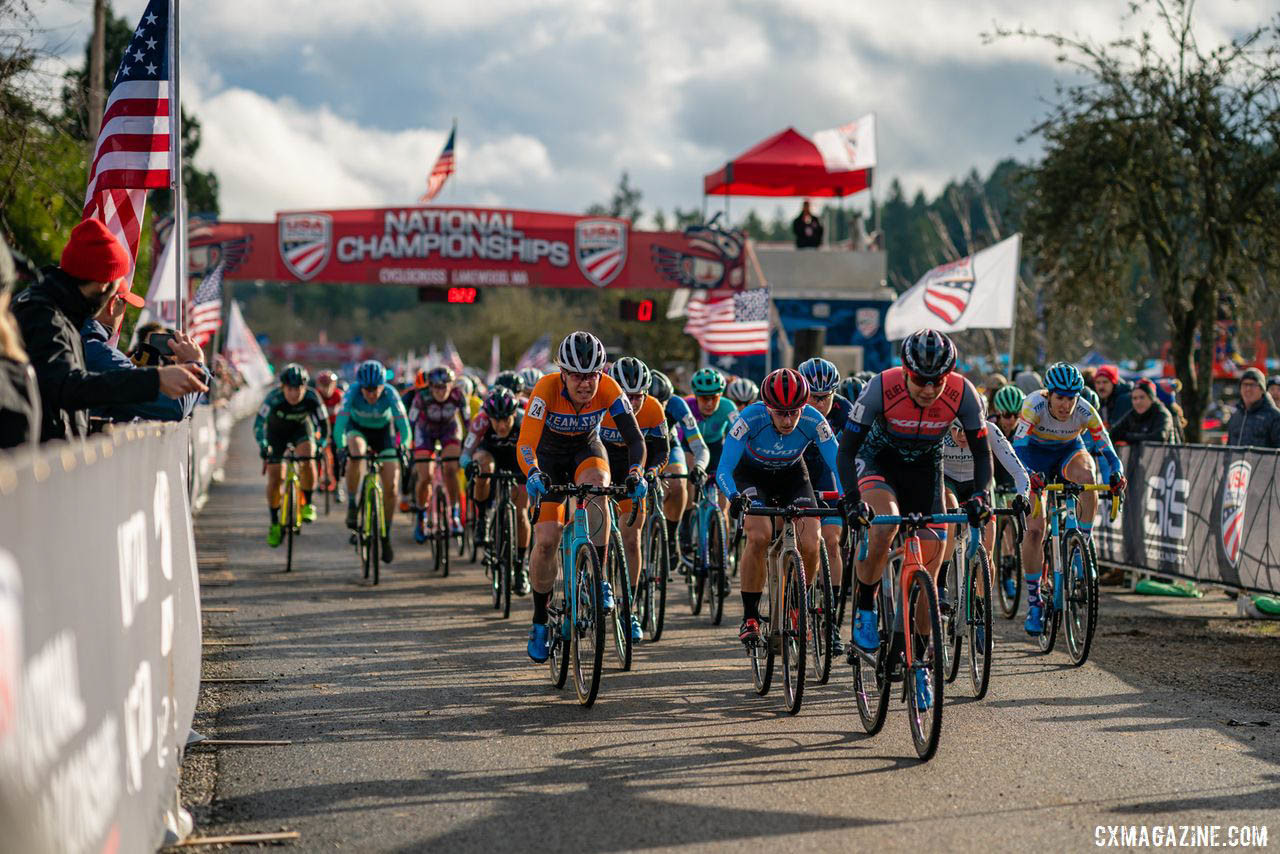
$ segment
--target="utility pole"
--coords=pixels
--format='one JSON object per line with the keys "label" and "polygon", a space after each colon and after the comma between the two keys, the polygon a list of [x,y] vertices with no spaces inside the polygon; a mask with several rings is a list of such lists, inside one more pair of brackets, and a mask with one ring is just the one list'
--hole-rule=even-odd
{"label": "utility pole", "polygon": [[104,108],[105,85],[104,76],[105,33],[107,0],[94,0],[93,31],[90,50],[87,106],[89,139],[95,144],[101,127]]}

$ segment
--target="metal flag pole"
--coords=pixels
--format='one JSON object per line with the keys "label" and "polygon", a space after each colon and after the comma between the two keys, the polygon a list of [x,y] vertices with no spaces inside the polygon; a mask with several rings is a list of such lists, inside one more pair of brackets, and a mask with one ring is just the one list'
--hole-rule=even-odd
{"label": "metal flag pole", "polygon": [[187,290],[188,286],[187,245],[187,215],[183,182],[182,144],[181,133],[181,103],[179,83],[179,0],[169,0],[169,25],[168,44],[170,71],[169,109],[172,206],[175,230],[173,234],[177,277],[175,290],[176,308],[176,327],[184,333],[187,328]]}

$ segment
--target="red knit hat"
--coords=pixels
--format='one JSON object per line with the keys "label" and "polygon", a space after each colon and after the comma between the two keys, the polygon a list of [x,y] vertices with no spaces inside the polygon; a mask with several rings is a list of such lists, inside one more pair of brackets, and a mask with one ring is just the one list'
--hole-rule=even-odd
{"label": "red knit hat", "polygon": [[1104,364],[1096,369],[1095,378],[1104,378],[1108,380],[1114,385],[1119,384],[1119,373],[1116,365]]}
{"label": "red knit hat", "polygon": [[62,253],[59,266],[65,273],[82,280],[92,282],[112,282],[129,274],[132,264],[127,250],[100,219],[91,218],[83,221],[73,229],[69,240]]}

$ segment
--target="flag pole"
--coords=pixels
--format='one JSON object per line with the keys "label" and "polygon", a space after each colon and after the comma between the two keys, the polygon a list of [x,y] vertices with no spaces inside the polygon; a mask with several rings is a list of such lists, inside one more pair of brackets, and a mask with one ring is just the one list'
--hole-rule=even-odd
{"label": "flag pole", "polygon": [[181,126],[181,103],[179,83],[179,0],[169,0],[169,45],[170,78],[169,105],[171,176],[174,227],[177,279],[175,291],[176,305],[176,328],[185,333],[188,321],[186,304],[188,283],[187,250],[187,215],[183,182]]}
{"label": "flag pole", "polygon": [[1020,277],[1020,261],[1021,235],[1019,232],[1016,236],[1015,255],[1016,259],[1013,289],[1013,305],[1009,339],[1008,368],[1008,377],[1012,382],[1014,373],[1014,357],[1018,303],[1018,281]]}

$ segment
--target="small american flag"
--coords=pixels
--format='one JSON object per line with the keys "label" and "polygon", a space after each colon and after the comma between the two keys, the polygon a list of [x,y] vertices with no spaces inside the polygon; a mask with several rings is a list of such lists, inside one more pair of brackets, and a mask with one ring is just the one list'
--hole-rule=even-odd
{"label": "small american flag", "polygon": [[451,340],[447,338],[443,358],[443,363],[448,366],[459,376],[465,372],[465,367],[463,361]]}
{"label": "small american flag", "polygon": [[454,172],[455,166],[454,147],[456,132],[456,122],[455,122],[446,143],[427,180],[427,190],[420,198],[420,202],[424,203],[429,202],[439,193],[447,179]]}
{"label": "small american flag", "polygon": [[546,371],[552,366],[550,349],[551,345],[551,338],[549,334],[544,334],[533,343],[518,360],[514,370],[521,371],[531,367]]}
{"label": "small american flag", "polygon": [[706,294],[699,292],[688,304],[686,310],[688,318],[684,331],[696,339],[705,352],[717,355],[746,355],[766,352],[769,343],[771,300],[768,287],[754,290],[719,296],[708,300]]}
{"label": "small american flag", "polygon": [[168,0],[150,0],[117,71],[106,105],[90,171],[83,218],[100,218],[127,248],[131,259],[136,261],[147,190],[169,188],[171,166],[169,104],[170,88],[168,45]]}
{"label": "small american flag", "polygon": [[189,327],[188,332],[199,346],[203,347],[210,341],[221,325],[222,299],[221,285],[225,263],[220,263],[217,267],[205,277],[194,295],[189,315]]}

